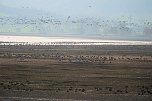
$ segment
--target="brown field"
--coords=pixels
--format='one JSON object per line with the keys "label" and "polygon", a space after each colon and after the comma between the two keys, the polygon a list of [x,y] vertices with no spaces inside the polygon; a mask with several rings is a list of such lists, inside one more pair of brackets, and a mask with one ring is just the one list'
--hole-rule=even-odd
{"label": "brown field", "polygon": [[152,101],[152,46],[145,45],[143,46],[138,45],[134,46],[105,45],[85,46],[80,46],[66,45],[68,46],[60,45],[52,45],[48,46],[36,45],[16,45],[12,46],[2,45],[0,48],[0,101],[84,101],[147,101]]}

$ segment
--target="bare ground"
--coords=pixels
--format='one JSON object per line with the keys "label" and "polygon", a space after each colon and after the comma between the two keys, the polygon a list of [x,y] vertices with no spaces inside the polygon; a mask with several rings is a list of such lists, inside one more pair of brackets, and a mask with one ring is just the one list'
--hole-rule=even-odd
{"label": "bare ground", "polygon": [[69,101],[84,101],[121,101],[152,101],[152,46],[88,46],[32,46],[33,45],[25,46],[20,45],[16,46],[0,46],[0,101]]}

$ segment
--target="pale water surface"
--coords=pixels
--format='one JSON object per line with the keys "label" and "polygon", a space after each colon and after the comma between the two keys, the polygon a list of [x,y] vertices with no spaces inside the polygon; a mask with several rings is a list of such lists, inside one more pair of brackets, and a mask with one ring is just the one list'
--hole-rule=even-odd
{"label": "pale water surface", "polygon": [[43,37],[27,36],[7,36],[1,35],[0,38],[0,45],[152,45],[152,41],[134,41],[118,40],[107,40],[91,38],[83,38],[67,37]]}

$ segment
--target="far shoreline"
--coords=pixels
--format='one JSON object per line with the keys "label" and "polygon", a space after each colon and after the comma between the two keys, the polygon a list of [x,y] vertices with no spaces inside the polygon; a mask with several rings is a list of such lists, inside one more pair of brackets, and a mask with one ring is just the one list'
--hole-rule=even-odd
{"label": "far shoreline", "polygon": [[78,39],[79,38],[86,39],[90,39],[97,40],[95,39],[100,40],[112,40],[127,41],[152,41],[152,37],[151,39],[152,36],[142,37],[144,36],[125,36],[121,37],[117,35],[114,36],[102,35],[97,34],[99,35],[94,35],[94,36],[87,34],[89,35],[85,34],[87,35],[73,35],[66,33],[54,33],[53,35],[46,33],[48,34],[44,33],[46,34],[38,33],[18,33],[20,34],[14,33],[0,33],[0,37],[3,36],[23,36],[28,37],[26,36],[31,37],[45,37],[43,38],[51,37],[55,37],[64,38],[62,37],[67,38],[74,38]]}

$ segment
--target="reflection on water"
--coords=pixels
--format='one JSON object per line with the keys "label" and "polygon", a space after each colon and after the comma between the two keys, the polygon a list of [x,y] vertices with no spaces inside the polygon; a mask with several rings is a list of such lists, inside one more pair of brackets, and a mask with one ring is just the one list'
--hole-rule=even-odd
{"label": "reflection on water", "polygon": [[133,41],[117,40],[105,40],[84,38],[75,38],[71,37],[73,38],[67,37],[39,37],[23,36],[1,36],[0,39],[0,45],[152,45],[152,41]]}

